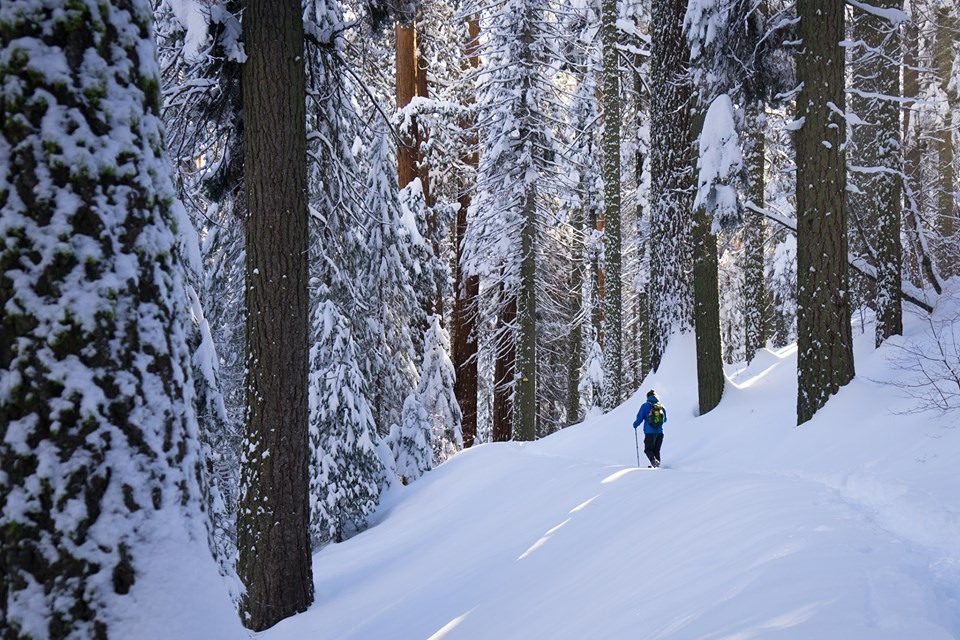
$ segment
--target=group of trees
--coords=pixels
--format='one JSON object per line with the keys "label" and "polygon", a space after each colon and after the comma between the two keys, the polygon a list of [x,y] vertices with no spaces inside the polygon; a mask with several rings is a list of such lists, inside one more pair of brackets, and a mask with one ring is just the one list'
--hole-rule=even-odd
{"label": "group of trees", "polygon": [[[238,597],[245,625],[259,630],[310,605],[312,548],[359,532],[391,482],[412,482],[460,449],[480,442],[535,439],[623,401],[662,360],[674,334],[696,332],[700,412],[722,400],[724,362],[751,360],[761,347],[798,341],[798,424],[810,419],[854,374],[851,321],[857,309],[875,313],[876,344],[901,332],[904,302],[925,313],[960,266],[955,144],[960,60],[957,7],[945,0],[862,2],[831,0],[651,0],[355,3],[350,0],[158,0],[121,7],[89,0],[53,7],[16,0],[0,14],[0,74],[7,78],[0,110],[0,200],[4,246],[0,255],[0,425],[1,429],[0,620],[13,636],[107,636],[110,610],[136,579],[137,545],[170,513],[210,546],[224,573],[237,572],[246,589]],[[141,58],[155,46],[160,66]]]}

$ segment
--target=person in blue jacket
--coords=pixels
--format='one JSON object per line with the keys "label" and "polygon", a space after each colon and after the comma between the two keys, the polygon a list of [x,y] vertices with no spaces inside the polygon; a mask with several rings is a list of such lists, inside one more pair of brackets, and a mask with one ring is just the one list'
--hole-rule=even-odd
{"label": "person in blue jacket", "polygon": [[660,467],[660,454],[663,438],[663,425],[667,420],[666,409],[659,401],[654,390],[650,390],[647,394],[647,399],[641,406],[633,425],[636,430],[642,422],[644,434],[644,452],[650,462],[650,467],[655,468]]}

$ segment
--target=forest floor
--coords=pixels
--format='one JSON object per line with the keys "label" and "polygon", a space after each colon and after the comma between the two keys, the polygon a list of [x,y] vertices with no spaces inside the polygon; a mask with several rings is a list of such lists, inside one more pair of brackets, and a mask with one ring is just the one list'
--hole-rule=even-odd
{"label": "forest floor", "polygon": [[[909,317],[906,335],[877,350],[869,327],[856,338],[857,376],[805,425],[796,427],[796,348],[761,351],[750,365],[731,365],[722,402],[713,412],[698,417],[694,339],[685,335],[673,341],[660,370],[625,405],[536,442],[487,444],[462,452],[415,483],[388,492],[371,528],[344,543],[326,547],[314,556],[316,603],[308,610],[255,637],[267,640],[338,639],[679,639],[957,640],[960,628],[960,414],[919,411],[920,401],[905,389],[909,376],[900,363],[904,345],[930,342],[923,319]],[[648,388],[654,388],[669,412],[660,470],[648,469],[641,450],[639,466],[632,422]]]}

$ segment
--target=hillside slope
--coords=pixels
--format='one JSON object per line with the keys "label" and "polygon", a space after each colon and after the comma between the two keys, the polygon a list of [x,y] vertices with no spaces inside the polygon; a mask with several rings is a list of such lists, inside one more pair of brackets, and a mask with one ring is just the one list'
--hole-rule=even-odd
{"label": "hillside slope", "polygon": [[659,373],[644,382],[643,390],[653,387],[669,410],[661,470],[638,468],[632,419],[643,398],[639,393],[618,409],[534,443],[489,444],[465,451],[409,487],[400,487],[387,496],[374,527],[344,543],[327,547],[314,556],[316,603],[311,609],[258,636],[267,640],[336,639],[527,639],[540,638],[747,639],[751,638],[936,640],[960,638],[960,465],[960,432],[954,415],[908,413],[916,403],[895,385],[887,348],[874,352],[869,335],[861,335],[856,349],[858,377],[803,427],[795,427],[795,351],[762,352],[749,368],[731,366],[722,404],[707,416],[696,417],[696,379],[692,337],[675,339]]}

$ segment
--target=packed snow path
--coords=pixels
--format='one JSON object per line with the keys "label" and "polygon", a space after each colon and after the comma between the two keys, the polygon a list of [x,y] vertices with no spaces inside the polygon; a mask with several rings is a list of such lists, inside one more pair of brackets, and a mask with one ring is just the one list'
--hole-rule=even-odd
{"label": "packed snow path", "polygon": [[[733,370],[720,408],[696,418],[692,343],[682,343],[669,353],[669,366],[650,381],[671,413],[662,456],[667,469],[637,468],[632,419],[641,401],[640,394],[618,409],[537,442],[487,445],[466,451],[418,481],[389,495],[374,527],[343,544],[329,546],[315,556],[316,605],[262,635],[270,640],[308,638],[474,639],[539,638],[750,639],[960,639],[960,520],[956,507],[960,436],[946,418],[896,415],[894,406],[909,399],[890,397],[890,386],[858,378],[806,426],[793,427],[795,360],[790,352],[762,354],[748,370]],[[869,370],[869,354],[861,357],[860,371]]]}

